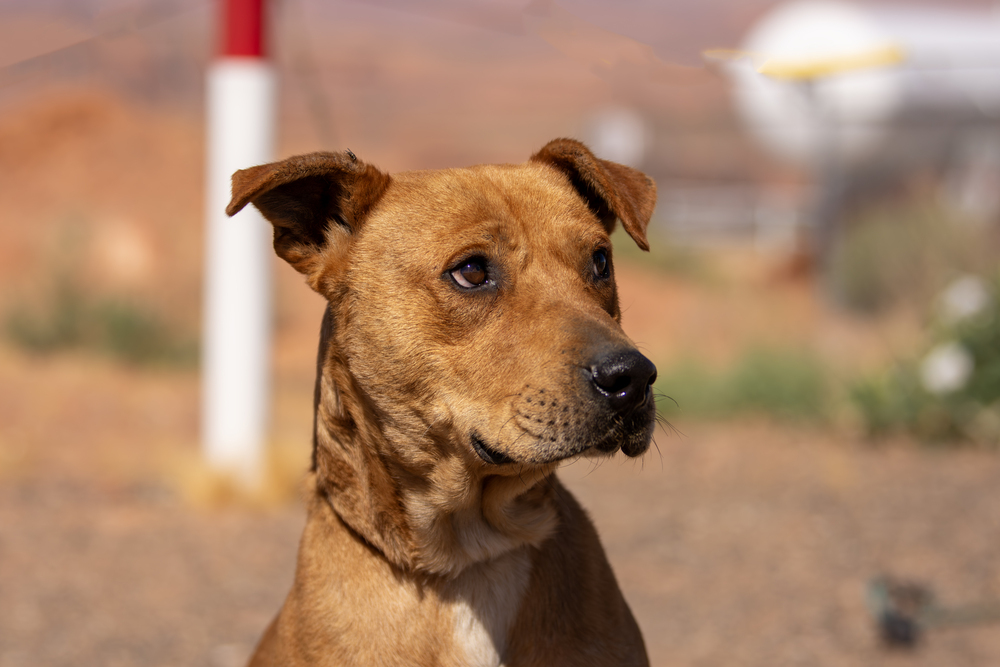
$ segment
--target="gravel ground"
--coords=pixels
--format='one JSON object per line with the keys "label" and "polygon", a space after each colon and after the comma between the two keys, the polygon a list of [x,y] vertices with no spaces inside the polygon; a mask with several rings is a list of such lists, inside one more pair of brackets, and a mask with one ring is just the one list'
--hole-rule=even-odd
{"label": "gravel ground", "polygon": [[888,651],[880,644],[863,598],[866,585],[873,576],[887,574],[929,585],[946,606],[1000,598],[1000,498],[995,491],[1000,475],[1000,459],[983,452],[931,451],[910,446],[877,448],[839,441],[821,433],[748,425],[693,429],[688,437],[658,438],[663,458],[649,457],[640,472],[632,463],[608,463],[592,472],[570,468],[565,476],[592,512],[623,587],[647,639],[654,665],[1000,665],[1000,625],[931,632],[914,651]]}
{"label": "gravel ground", "polygon": [[[582,462],[568,466],[561,474],[591,511],[622,586],[643,629],[655,665],[1000,665],[1000,627],[987,625],[930,632],[914,651],[889,651],[880,646],[863,602],[867,578],[884,572],[930,584],[945,605],[1000,598],[1000,495],[1000,458],[984,452],[923,450],[910,446],[872,448],[834,440],[820,433],[749,424],[695,428],[685,436],[659,434],[658,449],[640,463],[614,460],[597,467]],[[303,512],[296,504],[268,509],[190,507],[160,485],[100,484],[54,472],[5,478],[0,490],[0,665],[202,665],[221,667],[242,664],[290,585]]]}

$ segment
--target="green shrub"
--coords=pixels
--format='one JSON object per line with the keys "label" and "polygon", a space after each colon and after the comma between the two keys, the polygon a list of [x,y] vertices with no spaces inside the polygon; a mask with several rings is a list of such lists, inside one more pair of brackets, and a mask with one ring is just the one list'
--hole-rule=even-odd
{"label": "green shrub", "polygon": [[754,349],[745,354],[728,375],[724,394],[731,412],[757,412],[790,419],[816,419],[824,415],[828,398],[826,374],[820,362],[813,356],[800,352],[791,352],[768,349]]}
{"label": "green shrub", "polygon": [[22,304],[12,309],[6,317],[6,334],[15,344],[34,353],[49,353],[66,349],[79,349],[95,351],[129,363],[142,365],[157,364],[192,366],[197,362],[197,344],[192,338],[179,335],[162,321],[152,310],[122,299],[88,297],[75,287],[70,279],[60,279],[57,283],[50,298],[44,300],[43,305],[30,308]]}
{"label": "green shrub", "polygon": [[746,351],[731,368],[715,373],[694,362],[686,362],[668,369],[657,381],[657,390],[675,401],[679,412],[686,415],[709,417],[722,417],[757,414],[785,420],[808,421],[821,420],[829,415],[831,395],[828,374],[821,362],[810,353],[762,348],[754,348]]}
{"label": "green shrub", "polygon": [[[910,433],[928,442],[973,441],[994,446],[1000,445],[1000,279],[986,284],[987,301],[974,312],[955,318],[940,317],[933,329],[924,354],[918,358],[903,360],[887,370],[862,379],[851,386],[850,397],[860,414],[868,433],[875,436],[898,432]],[[950,382],[943,384],[934,380],[929,366],[934,353],[943,349],[956,350],[967,358],[968,367]]]}
{"label": "green shrub", "polygon": [[832,253],[827,280],[835,298],[844,305],[860,312],[875,313],[902,302],[923,305],[950,279],[960,272],[987,270],[994,265],[996,243],[988,237],[988,230],[961,221],[938,203],[925,198],[915,198],[905,201],[869,206],[845,221],[844,228]]}

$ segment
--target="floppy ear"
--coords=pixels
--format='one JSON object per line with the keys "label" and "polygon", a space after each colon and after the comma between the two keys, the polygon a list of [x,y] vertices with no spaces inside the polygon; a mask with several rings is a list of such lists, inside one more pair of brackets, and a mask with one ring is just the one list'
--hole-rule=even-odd
{"label": "floppy ear", "polygon": [[553,140],[532,156],[529,160],[549,164],[563,172],[610,233],[614,226],[616,217],[641,249],[649,251],[646,232],[656,201],[656,186],[652,179],[641,172],[630,167],[598,158],[581,142],[566,138]]}
{"label": "floppy ear", "polygon": [[314,288],[318,272],[323,268],[320,258],[339,243],[346,245],[344,236],[357,232],[368,214],[390,183],[390,177],[376,168],[358,160],[350,150],[342,153],[319,152],[292,157],[282,161],[239,170],[232,176],[232,199],[226,209],[227,215],[234,215],[252,202],[274,227],[274,248],[277,254],[302,273],[309,276]]}

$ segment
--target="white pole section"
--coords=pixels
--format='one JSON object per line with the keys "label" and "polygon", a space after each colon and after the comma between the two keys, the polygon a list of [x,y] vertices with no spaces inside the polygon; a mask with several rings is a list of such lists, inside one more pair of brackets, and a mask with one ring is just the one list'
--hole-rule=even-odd
{"label": "white pole section", "polygon": [[229,219],[224,211],[231,197],[231,176],[236,170],[272,161],[274,152],[276,77],[272,66],[262,55],[263,0],[224,0],[224,52],[209,68],[207,79],[207,108],[206,238],[202,365],[202,440],[205,457],[212,467],[235,474],[251,486],[259,481],[263,465],[270,404],[271,321],[271,227],[252,206]]}

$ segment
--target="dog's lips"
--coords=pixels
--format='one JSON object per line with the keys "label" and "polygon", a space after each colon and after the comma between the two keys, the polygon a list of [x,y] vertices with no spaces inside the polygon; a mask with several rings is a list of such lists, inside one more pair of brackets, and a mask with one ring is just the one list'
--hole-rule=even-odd
{"label": "dog's lips", "polygon": [[603,438],[594,444],[591,450],[600,455],[611,455],[619,451],[631,458],[639,457],[647,451],[651,443],[655,423],[654,416],[655,412],[648,410],[639,410],[623,420],[616,423]]}
{"label": "dog's lips", "polygon": [[475,452],[485,463],[493,465],[502,465],[516,462],[512,458],[487,446],[485,442],[475,433],[470,434],[470,441]]}

